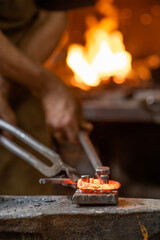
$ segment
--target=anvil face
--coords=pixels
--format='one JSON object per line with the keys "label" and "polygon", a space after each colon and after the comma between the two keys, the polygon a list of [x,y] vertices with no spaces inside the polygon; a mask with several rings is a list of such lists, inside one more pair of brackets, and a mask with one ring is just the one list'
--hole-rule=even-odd
{"label": "anvil face", "polygon": [[85,193],[78,189],[75,193],[72,198],[72,203],[79,204],[104,204],[109,205],[111,204],[116,205],[118,202],[118,192],[117,190],[113,190],[109,192],[99,193]]}

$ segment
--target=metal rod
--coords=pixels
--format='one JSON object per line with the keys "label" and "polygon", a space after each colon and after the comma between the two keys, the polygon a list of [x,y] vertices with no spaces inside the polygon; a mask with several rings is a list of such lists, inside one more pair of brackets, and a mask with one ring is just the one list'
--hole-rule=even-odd
{"label": "metal rod", "polygon": [[82,131],[80,132],[79,133],[79,139],[82,146],[92,165],[94,169],[95,171],[97,167],[102,166],[102,163],[99,157],[96,152],[94,147],[87,133]]}
{"label": "metal rod", "polygon": [[77,184],[70,179],[68,178],[42,178],[39,180],[40,184],[50,183],[53,184]]}

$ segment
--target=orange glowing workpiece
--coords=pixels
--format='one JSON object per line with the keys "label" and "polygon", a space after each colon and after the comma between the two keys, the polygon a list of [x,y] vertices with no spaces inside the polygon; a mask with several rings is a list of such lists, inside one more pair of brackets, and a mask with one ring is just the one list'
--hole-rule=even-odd
{"label": "orange glowing workpiece", "polygon": [[81,179],[78,180],[77,184],[77,188],[78,188],[83,191],[84,189],[84,191],[88,190],[92,190],[107,191],[119,189],[121,185],[119,184],[121,183],[111,180],[108,181],[110,182],[106,184],[102,184],[100,180],[101,179],[97,179],[91,178],[90,177],[89,182],[86,182]]}

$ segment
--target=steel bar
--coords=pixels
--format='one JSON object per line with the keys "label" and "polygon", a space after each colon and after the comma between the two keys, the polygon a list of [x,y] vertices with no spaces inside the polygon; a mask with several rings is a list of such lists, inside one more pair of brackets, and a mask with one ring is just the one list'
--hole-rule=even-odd
{"label": "steel bar", "polygon": [[38,181],[42,184],[48,183],[55,184],[77,184],[71,180],[72,179],[66,178],[42,178]]}

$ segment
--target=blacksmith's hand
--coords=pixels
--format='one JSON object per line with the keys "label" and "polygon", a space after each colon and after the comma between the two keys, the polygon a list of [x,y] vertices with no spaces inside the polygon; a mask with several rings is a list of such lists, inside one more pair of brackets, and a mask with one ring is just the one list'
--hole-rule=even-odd
{"label": "blacksmith's hand", "polygon": [[50,131],[55,137],[58,141],[63,142],[67,140],[71,141],[70,142],[74,143],[78,142],[78,133],[81,126],[84,128],[85,124],[83,120],[82,121],[82,116],[78,102],[71,91],[59,78],[54,75],[49,71],[47,69],[44,73],[45,84],[44,84],[41,98],[44,110],[47,125],[48,125]]}

